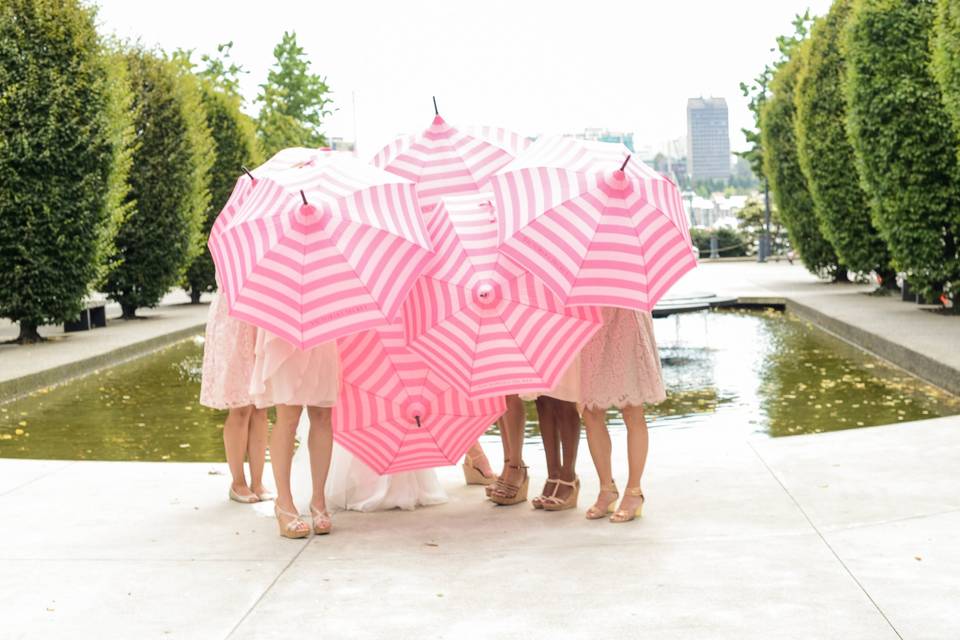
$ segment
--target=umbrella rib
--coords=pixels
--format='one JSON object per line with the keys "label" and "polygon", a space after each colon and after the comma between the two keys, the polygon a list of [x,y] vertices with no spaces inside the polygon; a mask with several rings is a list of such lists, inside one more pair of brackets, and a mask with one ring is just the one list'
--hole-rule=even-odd
{"label": "umbrella rib", "polygon": [[[598,228],[600,224],[600,220],[598,219],[591,236],[587,246],[587,250],[584,254],[588,253],[596,238],[598,233]],[[574,284],[579,280],[585,264],[586,262],[586,256],[584,256],[579,265],[573,280]],[[601,191],[605,199],[604,205],[604,209],[601,210],[600,217],[604,216],[606,208],[609,206],[610,198],[609,194]],[[570,294],[569,291],[563,302],[566,304],[566,298],[569,298]]]}

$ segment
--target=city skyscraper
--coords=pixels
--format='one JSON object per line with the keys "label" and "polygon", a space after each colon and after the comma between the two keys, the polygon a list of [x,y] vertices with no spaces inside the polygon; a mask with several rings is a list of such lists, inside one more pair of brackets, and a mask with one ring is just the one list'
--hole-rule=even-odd
{"label": "city skyscraper", "polygon": [[687,170],[693,180],[712,179],[728,179],[731,173],[729,129],[727,104],[724,98],[689,98],[687,106]]}

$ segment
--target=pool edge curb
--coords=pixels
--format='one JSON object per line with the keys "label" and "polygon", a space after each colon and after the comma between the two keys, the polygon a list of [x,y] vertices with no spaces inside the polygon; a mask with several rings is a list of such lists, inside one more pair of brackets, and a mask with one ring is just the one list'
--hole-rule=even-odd
{"label": "pool edge curb", "polygon": [[99,354],[16,378],[0,381],[0,404],[10,402],[46,387],[63,384],[73,379],[83,377],[103,368],[114,366],[129,361],[188,338],[203,331],[206,323],[202,322],[103,352]]}

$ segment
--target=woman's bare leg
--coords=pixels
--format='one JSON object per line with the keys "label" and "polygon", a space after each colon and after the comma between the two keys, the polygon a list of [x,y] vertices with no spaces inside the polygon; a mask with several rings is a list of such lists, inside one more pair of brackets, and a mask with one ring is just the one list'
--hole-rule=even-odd
{"label": "woman's bare leg", "polygon": [[[518,486],[522,483],[526,472],[522,452],[526,419],[523,401],[516,395],[511,395],[506,397],[507,410],[501,422],[501,430],[506,447],[504,454],[504,466],[500,478],[503,483]],[[500,481],[491,488],[491,493],[505,494],[499,489]]]}
{"label": "woman's bare leg", "polygon": [[588,517],[600,517],[606,514],[608,507],[618,497],[611,491],[604,491],[602,487],[608,487],[613,484],[612,465],[611,461],[612,449],[612,444],[606,424],[605,410],[586,408],[583,414],[583,421],[586,427],[587,440],[592,459],[597,472],[601,490],[595,503],[587,512]]}
{"label": "woman's bare leg", "polygon": [[325,486],[330,466],[333,442],[332,429],[332,410],[327,407],[307,407],[310,424],[310,428],[308,440],[313,488],[311,507],[322,513],[326,511],[325,498]]}
{"label": "woman's bare leg", "polygon": [[251,478],[250,487],[255,494],[262,495],[268,493],[262,482],[268,438],[268,418],[266,409],[255,409],[250,416],[247,449],[247,455]]}
{"label": "woman's bare leg", "polygon": [[231,487],[235,493],[242,497],[248,497],[254,495],[247,483],[244,466],[244,462],[248,444],[248,424],[254,409],[252,405],[238,408],[231,408],[224,423],[223,438],[225,453],[228,465],[232,477]]}
{"label": "woman's bare leg", "polygon": [[[625,406],[622,411],[627,430],[627,446],[629,469],[629,475],[627,483],[628,488],[640,488],[649,448],[649,436],[643,406]],[[642,498],[625,494],[618,508],[618,510],[633,511],[641,504]]]}
{"label": "woman's bare leg", "polygon": [[270,437],[271,462],[277,491],[276,503],[279,508],[292,513],[298,513],[291,491],[291,468],[294,451],[296,430],[303,410],[302,406],[278,405],[276,408],[277,418]]}
{"label": "woman's bare leg", "polygon": [[544,449],[547,469],[547,478],[541,496],[556,496],[562,498],[570,492],[561,490],[568,488],[562,485],[558,486],[553,480],[560,478],[562,466],[561,441],[559,434],[558,416],[555,410],[555,400],[545,396],[539,396],[536,401],[539,427]]}

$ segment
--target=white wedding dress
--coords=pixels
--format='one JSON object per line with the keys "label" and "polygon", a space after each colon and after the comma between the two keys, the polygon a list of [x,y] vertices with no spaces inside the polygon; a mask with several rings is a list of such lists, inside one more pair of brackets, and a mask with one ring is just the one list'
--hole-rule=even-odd
{"label": "white wedding dress", "polygon": [[[447,496],[433,468],[380,476],[339,444],[334,443],[331,466],[326,485],[326,503],[329,511],[350,510],[366,512],[395,509],[412,510],[419,506],[437,505],[447,502]],[[312,483],[307,442],[309,423],[304,410],[297,432],[297,438],[300,443],[294,456],[291,473],[291,488],[300,513],[309,513],[309,504],[312,492]],[[273,503],[257,503],[257,512],[273,517]]]}

